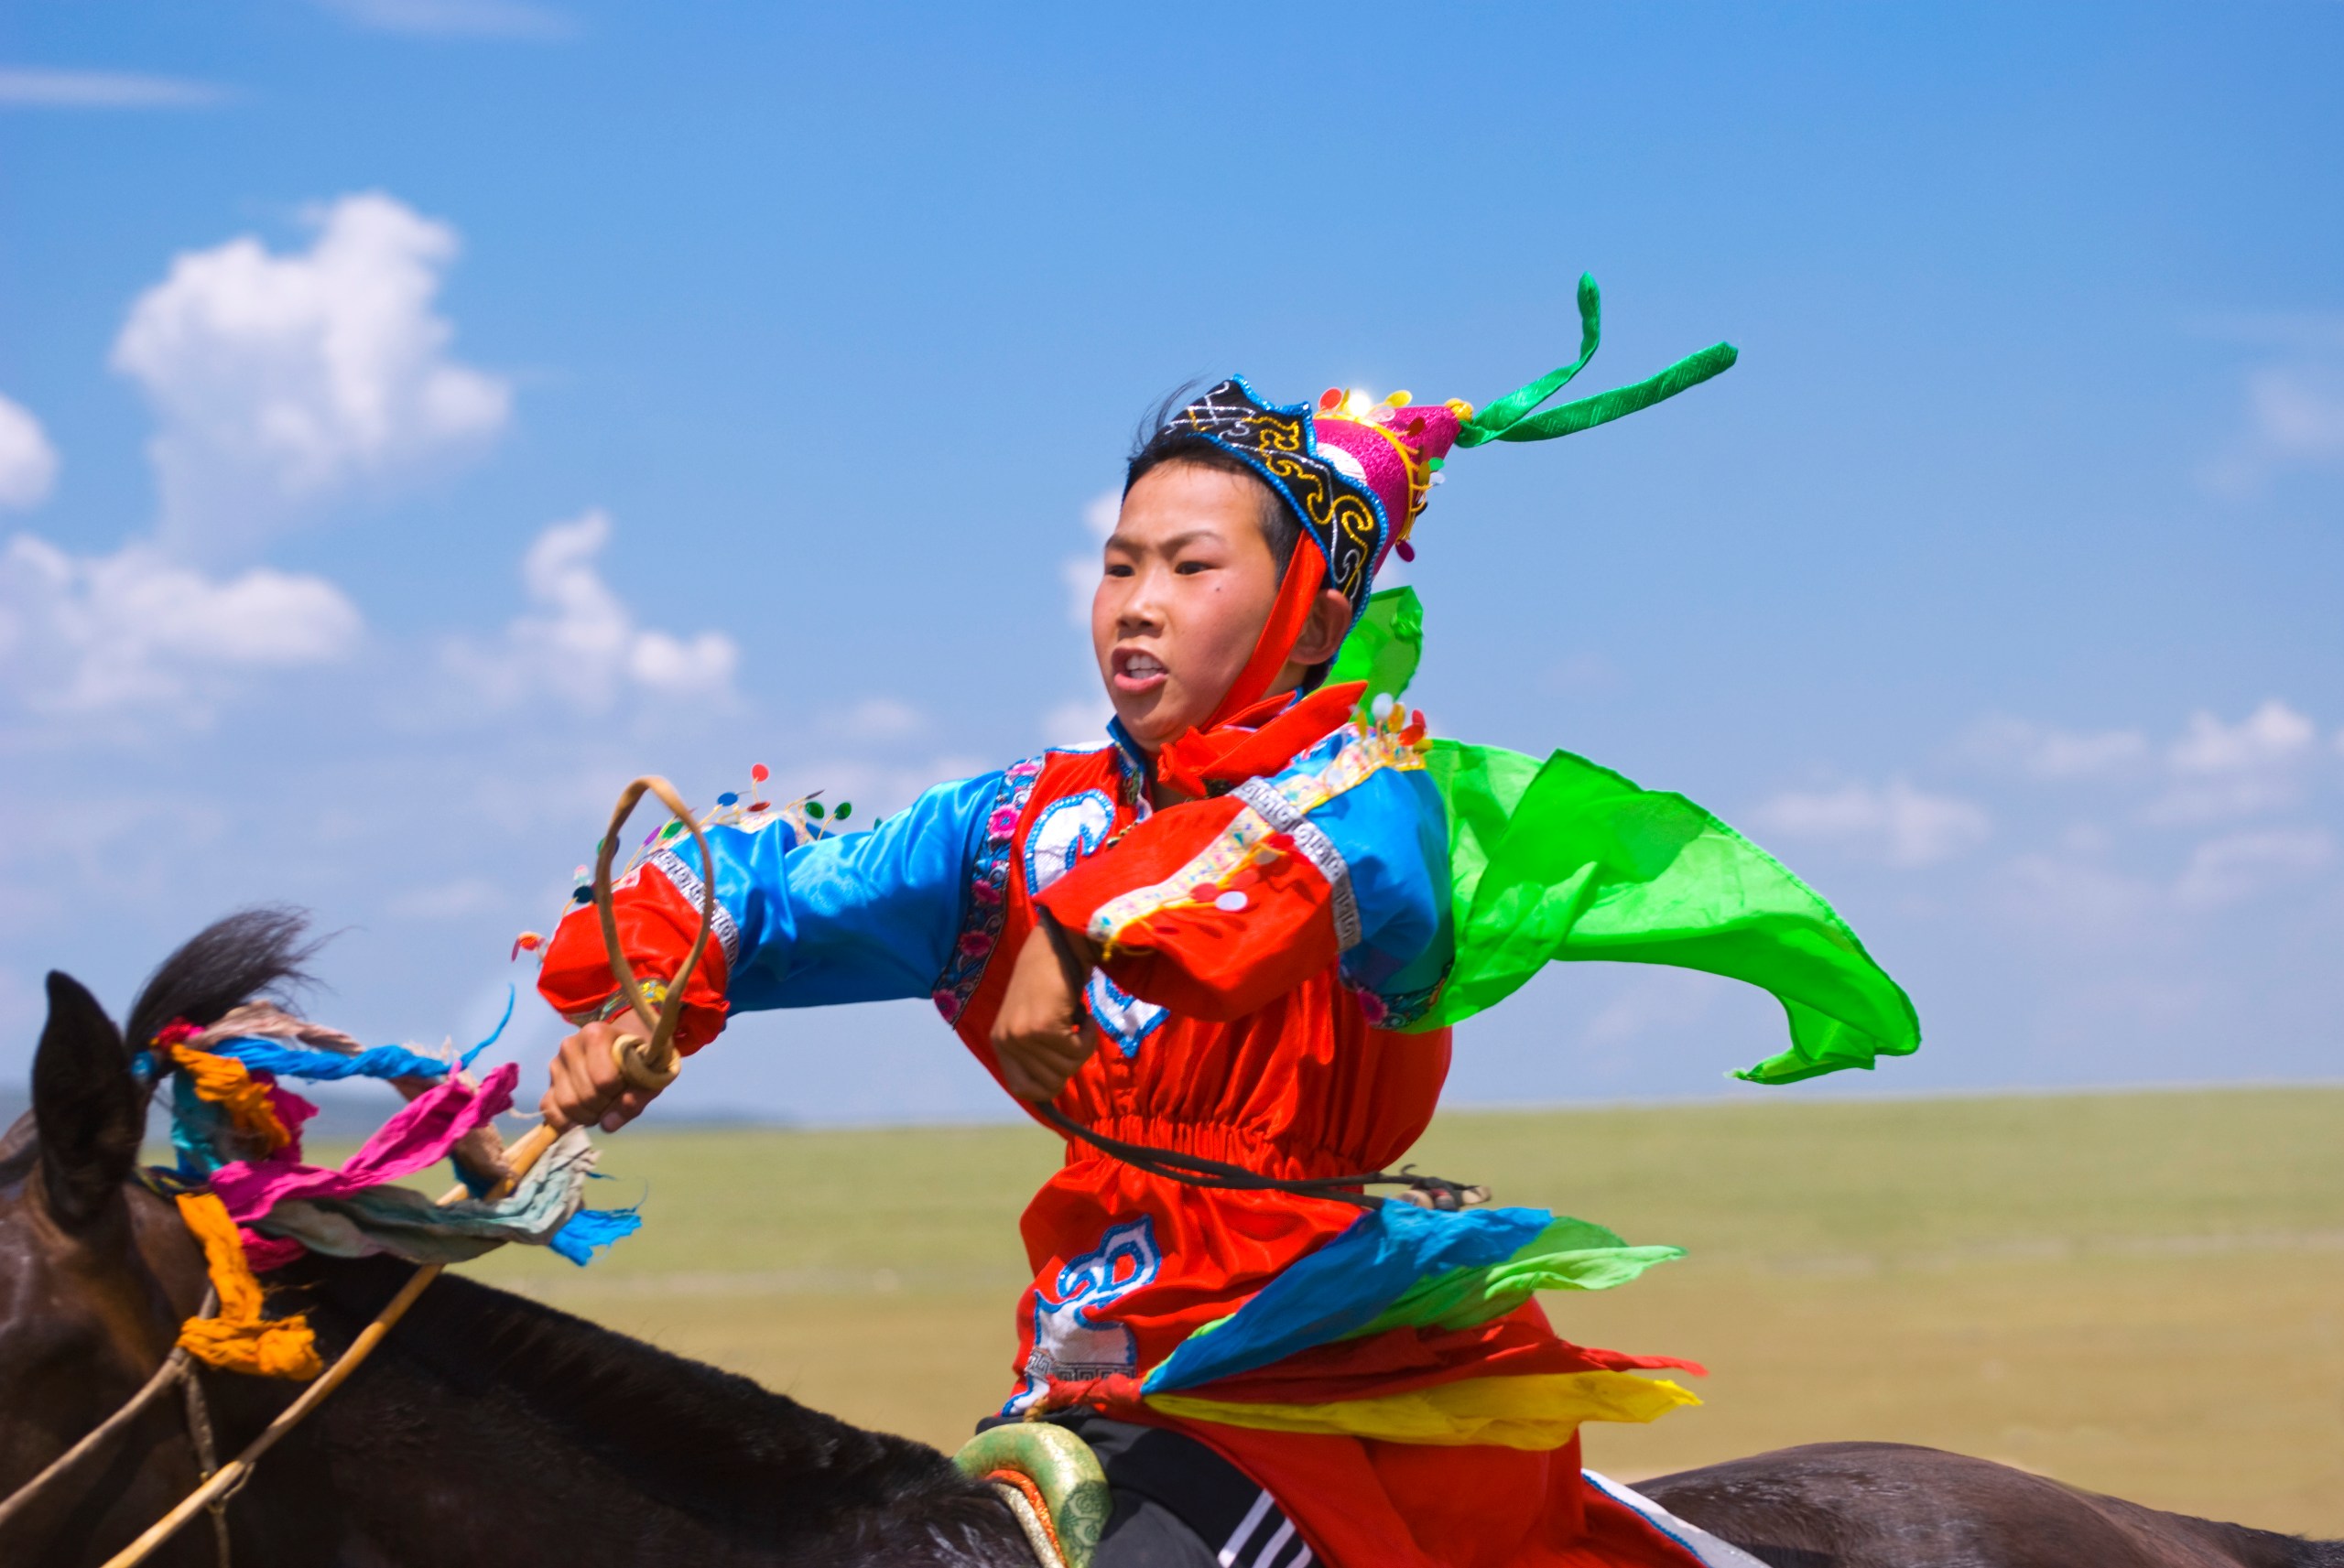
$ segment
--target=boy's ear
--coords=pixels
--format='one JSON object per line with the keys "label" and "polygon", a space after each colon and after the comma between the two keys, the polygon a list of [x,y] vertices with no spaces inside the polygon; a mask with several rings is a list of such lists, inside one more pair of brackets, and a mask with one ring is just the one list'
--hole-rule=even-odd
{"label": "boy's ear", "polygon": [[1306,668],[1326,663],[1336,656],[1351,623],[1351,607],[1349,600],[1338,589],[1322,589],[1313,604],[1311,613],[1290,654],[1290,661]]}

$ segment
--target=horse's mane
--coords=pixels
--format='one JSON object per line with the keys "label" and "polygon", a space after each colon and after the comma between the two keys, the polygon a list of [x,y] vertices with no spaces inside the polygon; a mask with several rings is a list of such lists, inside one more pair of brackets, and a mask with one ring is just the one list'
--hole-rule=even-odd
{"label": "horse's mane", "polygon": [[146,982],[131,1010],[125,1038],[133,1050],[144,1048],[165,1025],[182,1019],[200,1027],[210,1024],[237,1006],[261,995],[306,983],[309,978],[303,967],[322,945],[322,941],[303,942],[309,921],[305,912],[287,906],[259,906],[234,913],[211,925],[168,957]]}

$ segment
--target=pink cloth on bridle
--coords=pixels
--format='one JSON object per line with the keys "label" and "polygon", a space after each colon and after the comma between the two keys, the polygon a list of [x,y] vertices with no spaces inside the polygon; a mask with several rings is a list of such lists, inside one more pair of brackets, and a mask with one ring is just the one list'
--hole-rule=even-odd
{"label": "pink cloth on bridle", "polygon": [[289,1147],[281,1157],[225,1164],[212,1173],[210,1184],[236,1222],[248,1225],[284,1201],[331,1199],[402,1178],[447,1158],[456,1143],[510,1108],[519,1069],[510,1062],[493,1070],[476,1089],[453,1076],[413,1099],[337,1169],[303,1164]]}

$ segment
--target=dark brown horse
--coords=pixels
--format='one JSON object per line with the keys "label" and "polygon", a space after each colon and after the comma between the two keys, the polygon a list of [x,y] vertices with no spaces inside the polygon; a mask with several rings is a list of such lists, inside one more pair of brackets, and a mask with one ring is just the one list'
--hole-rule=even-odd
{"label": "dark brown horse", "polygon": [[[998,1501],[926,1445],[854,1428],[734,1377],[455,1276],[436,1282],[372,1359],[266,1459],[226,1509],[233,1561],[269,1568],[333,1564],[501,1568],[536,1563],[702,1568],[731,1564],[1030,1564],[1021,1532]],[[52,974],[49,1017],[34,1062],[34,1111],[0,1141],[0,1498],[11,1493],[120,1407],[160,1363],[204,1291],[201,1260],[172,1207],[132,1179],[147,1108],[121,1033],[80,984]],[[1643,1488],[1669,1509],[1780,1568],[2344,1568],[2344,1548],[2182,1518],[2081,1493],[2020,1472],[1924,1449],[1850,1444],[1788,1451],[1668,1477]],[[196,1461],[180,1406],[166,1399],[16,1516],[0,1535],[0,1564],[101,1564],[196,1485]],[[129,1038],[143,1041],[174,1017],[202,1023],[295,974],[298,920],[263,912],[215,925],[166,962],[132,1009]],[[288,1273],[330,1356],[390,1296],[408,1270],[379,1260],[311,1263]],[[201,1378],[223,1454],[239,1448],[291,1398],[287,1385],[207,1372]],[[192,1568],[216,1560],[212,1530],[198,1520],[150,1561]]]}

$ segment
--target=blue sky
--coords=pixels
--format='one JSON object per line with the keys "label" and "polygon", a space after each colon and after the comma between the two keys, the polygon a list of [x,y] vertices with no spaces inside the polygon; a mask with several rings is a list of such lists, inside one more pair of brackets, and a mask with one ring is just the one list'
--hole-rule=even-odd
{"label": "blue sky", "polygon": [[[1085,730],[1098,704],[1066,581],[1140,411],[1185,378],[1236,369],[1295,399],[1333,384],[1485,401],[1570,357],[1579,271],[1604,284],[1608,340],[1587,381],[1615,385],[1721,337],[1744,351],[1731,374],[1657,411],[1560,444],[1464,453],[1417,535],[1431,647],[1417,695],[1441,730],[1536,752],[1562,745],[1718,809],[1829,892],[1920,1002],[1929,1044],[1856,1091],[2336,1076],[2344,1048],[2344,10],[2334,5],[1340,7],[1178,15],[1085,9],[543,5],[520,0],[244,0],[15,8],[0,38],[0,1073],[15,1081],[38,1024],[40,972],[69,968],[114,998],[203,919],[255,898],[299,902],[337,932],[313,1011],[369,1037],[434,1039],[494,1019],[515,930],[545,924],[621,781],[657,769],[705,799],[759,762],[874,808]],[[1554,975],[1460,1036],[1454,1095],[1473,1101],[1702,1096],[1774,1045],[1768,1003],[1698,977],[1591,968]],[[690,1106],[821,1119],[993,1114],[993,1092],[919,1003],[747,1022],[676,1091]],[[540,1054],[555,1030],[526,1008],[516,1041]]]}

